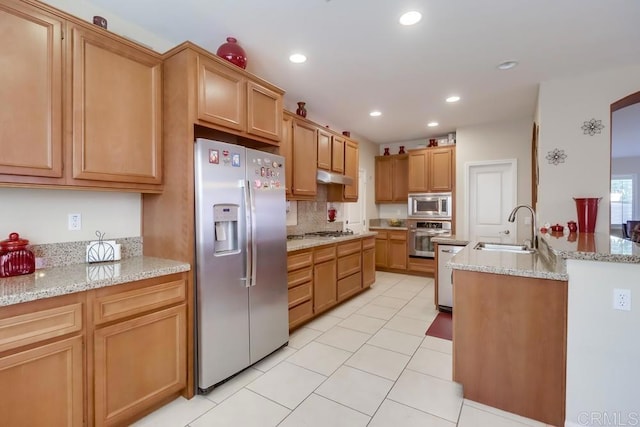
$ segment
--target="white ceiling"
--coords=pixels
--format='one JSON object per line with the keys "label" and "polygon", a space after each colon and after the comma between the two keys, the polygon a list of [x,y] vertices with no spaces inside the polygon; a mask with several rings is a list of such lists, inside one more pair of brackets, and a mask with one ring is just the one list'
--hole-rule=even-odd
{"label": "white ceiling", "polygon": [[[322,124],[333,123],[377,143],[413,140],[446,134],[462,126],[534,116],[538,84],[543,81],[640,63],[640,0],[347,0],[181,0],[87,0],[92,4],[134,23],[176,44],[188,39],[214,53],[227,36],[234,36],[247,53],[248,70],[286,90],[285,103],[290,108],[298,101],[306,101],[309,118]],[[419,10],[423,15],[423,20],[411,28],[398,25],[398,17],[407,10]],[[305,64],[291,64],[287,57],[298,50],[310,58]],[[521,64],[511,71],[496,70],[497,63],[514,59]],[[443,100],[454,93],[463,98],[457,104],[447,104]],[[382,117],[372,118],[367,114],[375,108],[383,112]],[[431,120],[440,122],[440,127],[427,128],[426,124]]]}

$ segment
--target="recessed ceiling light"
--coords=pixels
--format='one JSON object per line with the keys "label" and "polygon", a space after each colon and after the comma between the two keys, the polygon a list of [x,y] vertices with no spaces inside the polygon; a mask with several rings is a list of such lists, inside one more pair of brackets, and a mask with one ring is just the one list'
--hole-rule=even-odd
{"label": "recessed ceiling light", "polygon": [[302,54],[297,53],[295,54],[290,55],[289,60],[294,63],[303,63],[307,61],[307,57],[306,56]]}
{"label": "recessed ceiling light", "polygon": [[517,66],[518,65],[518,61],[510,60],[509,61],[505,61],[501,63],[497,66],[498,69],[503,70],[508,70],[513,68]]}
{"label": "recessed ceiling light", "polygon": [[421,13],[416,11],[411,11],[404,13],[399,19],[400,24],[406,26],[413,25],[420,21],[422,17]]}
{"label": "recessed ceiling light", "polygon": [[446,102],[450,103],[457,102],[461,99],[460,98],[459,96],[451,96],[447,98],[446,97]]}
{"label": "recessed ceiling light", "polygon": [[426,125],[429,127],[435,127],[439,125],[439,123],[437,122],[431,122]]}
{"label": "recessed ceiling light", "polygon": [[373,111],[369,113],[370,116],[375,117],[381,116],[383,114],[379,111]]}

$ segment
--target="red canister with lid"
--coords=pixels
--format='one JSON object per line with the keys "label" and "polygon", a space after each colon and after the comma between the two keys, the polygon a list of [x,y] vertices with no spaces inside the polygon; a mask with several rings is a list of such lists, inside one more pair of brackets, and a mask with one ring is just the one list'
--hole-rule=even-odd
{"label": "red canister with lid", "polygon": [[8,239],[0,241],[0,277],[8,277],[33,273],[35,270],[35,256],[30,250],[26,248],[29,242],[28,240],[20,238],[19,234],[14,232],[10,234]]}

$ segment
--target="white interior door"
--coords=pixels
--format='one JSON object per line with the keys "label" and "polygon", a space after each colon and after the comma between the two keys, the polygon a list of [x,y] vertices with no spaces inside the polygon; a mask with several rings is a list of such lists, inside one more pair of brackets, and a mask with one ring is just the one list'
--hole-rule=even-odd
{"label": "white interior door", "polygon": [[510,211],[516,206],[517,194],[517,161],[514,159],[466,163],[466,204],[468,208],[467,219],[467,228],[470,240],[498,242],[515,242],[516,236],[516,225],[507,221]]}
{"label": "white interior door", "polygon": [[366,230],[365,223],[366,190],[365,192],[366,184],[366,173],[364,169],[359,169],[358,194],[358,201],[354,203],[345,203],[345,227],[354,231],[355,234]]}

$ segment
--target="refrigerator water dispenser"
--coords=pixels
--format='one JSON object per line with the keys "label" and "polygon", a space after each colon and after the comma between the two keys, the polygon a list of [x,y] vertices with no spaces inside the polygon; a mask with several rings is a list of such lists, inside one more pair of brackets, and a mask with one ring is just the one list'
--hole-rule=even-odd
{"label": "refrigerator water dispenser", "polygon": [[239,252],[238,231],[238,216],[239,206],[232,204],[217,204],[213,206],[214,214],[214,255],[224,255]]}

